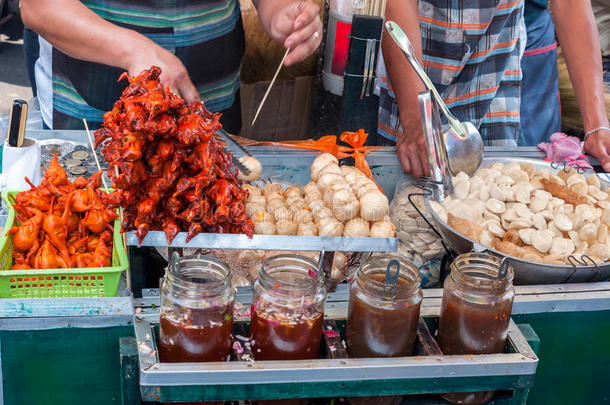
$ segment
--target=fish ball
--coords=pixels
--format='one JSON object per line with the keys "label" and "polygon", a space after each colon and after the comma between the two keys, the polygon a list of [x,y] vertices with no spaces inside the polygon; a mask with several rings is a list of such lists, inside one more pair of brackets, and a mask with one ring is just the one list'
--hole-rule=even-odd
{"label": "fish ball", "polygon": [[262,166],[259,160],[252,156],[244,156],[239,158],[239,162],[249,170],[249,174],[244,173],[238,169],[238,178],[243,181],[253,181],[259,178],[262,172]]}
{"label": "fish ball", "polygon": [[369,237],[369,222],[361,218],[357,217],[350,220],[346,223],[344,229],[343,236],[350,237]]}

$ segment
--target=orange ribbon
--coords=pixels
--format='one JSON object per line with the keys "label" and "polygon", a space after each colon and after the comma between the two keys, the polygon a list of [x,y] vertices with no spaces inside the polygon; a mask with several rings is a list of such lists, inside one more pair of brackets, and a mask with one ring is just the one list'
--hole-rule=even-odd
{"label": "orange ribbon", "polygon": [[364,155],[368,153],[383,148],[383,146],[364,146],[368,135],[363,128],[355,132],[347,131],[342,133],[339,138],[340,141],[348,144],[349,146],[337,145],[337,135],[330,135],[324,136],[316,140],[311,139],[305,140],[295,140],[274,142],[266,141],[254,141],[249,139],[233,136],[236,141],[245,146],[275,146],[291,148],[304,149],[330,153],[339,159],[350,157],[354,158],[356,167],[360,170],[368,177],[374,181],[373,175]]}

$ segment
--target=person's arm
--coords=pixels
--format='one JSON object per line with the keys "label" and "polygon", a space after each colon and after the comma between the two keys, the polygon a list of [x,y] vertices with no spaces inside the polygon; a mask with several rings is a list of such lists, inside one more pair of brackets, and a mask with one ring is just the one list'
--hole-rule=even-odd
{"label": "person's arm", "polygon": [[[604,98],[601,51],[597,27],[589,0],[553,0],[551,8],[556,30],[582,116],[585,132],[603,126],[608,127],[609,125]],[[587,152],[598,159],[606,171],[610,171],[610,130],[600,130],[590,135],[584,145]]]}
{"label": "person's arm", "polygon": [[[411,174],[417,178],[429,174],[429,168],[427,151],[423,137],[417,95],[426,88],[399,48],[384,30],[382,41],[382,48],[384,60],[393,91],[396,97],[401,122],[404,136],[396,144],[397,153],[404,171]],[[417,0],[388,0],[386,11],[386,19],[396,22],[407,35],[415,50],[418,60],[422,62],[422,55],[421,34],[418,19],[418,11]]]}
{"label": "person's arm", "polygon": [[162,69],[161,81],[183,96],[187,102],[198,101],[199,96],[180,60],[171,53],[137,32],[117,26],[103,19],[77,0],[21,0],[21,14],[24,24],[39,34],[55,47],[74,58],[113,66],[127,70],[130,75],[135,75],[155,64]]}
{"label": "person's arm", "polygon": [[284,63],[287,66],[300,62],[315,51],[320,45],[322,37],[322,24],[319,15],[320,10],[318,5],[308,0],[253,0],[258,12],[262,27],[273,40],[283,44],[285,48],[291,49]]}

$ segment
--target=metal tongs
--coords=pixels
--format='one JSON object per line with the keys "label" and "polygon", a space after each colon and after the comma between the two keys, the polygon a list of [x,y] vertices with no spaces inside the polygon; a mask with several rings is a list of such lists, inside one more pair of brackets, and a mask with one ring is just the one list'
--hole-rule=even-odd
{"label": "metal tongs", "polygon": [[[216,131],[216,134],[220,137],[223,144],[224,145],[229,147],[232,150],[239,150],[242,155],[238,158],[235,157],[234,153],[231,154],[233,163],[238,169],[242,173],[246,176],[250,174],[250,169],[240,162],[239,158],[244,156],[248,156],[253,157],[253,155],[246,149],[232,138],[224,129],[221,128]],[[225,147],[223,146],[223,150],[226,154],[227,151]]]}
{"label": "metal tongs", "polygon": [[447,151],[447,161],[448,167],[452,174],[455,175],[462,171],[469,175],[474,174],[481,164],[483,156],[483,142],[480,134],[477,128],[471,122],[461,122],[454,116],[446,105],[432,82],[415,56],[415,52],[411,43],[406,35],[398,25],[392,21],[387,21],[385,25],[387,31],[389,35],[401,50],[407,60],[413,67],[415,71],[426,86],[432,93],[436,101],[436,105],[441,109],[449,124],[449,128],[441,135]]}
{"label": "metal tongs", "polygon": [[427,90],[418,94],[418,98],[424,138],[428,152],[428,157],[430,168],[430,179],[433,183],[443,187],[432,187],[432,196],[435,201],[442,202],[444,197],[444,190],[452,194],[453,190],[449,168],[447,152],[445,148],[445,144],[441,139],[442,128],[438,110],[431,99],[431,91]]}

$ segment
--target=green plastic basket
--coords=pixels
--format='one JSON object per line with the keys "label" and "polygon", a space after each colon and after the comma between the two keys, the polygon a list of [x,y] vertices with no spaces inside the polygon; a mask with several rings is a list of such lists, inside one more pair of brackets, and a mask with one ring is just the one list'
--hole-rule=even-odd
{"label": "green plastic basket", "polygon": [[8,208],[8,215],[6,225],[0,236],[0,298],[55,298],[116,296],[121,274],[128,266],[128,260],[126,251],[120,231],[120,223],[117,219],[114,225],[112,263],[112,267],[99,268],[63,269],[9,270],[12,266],[12,236],[5,233],[12,227],[15,220],[15,211],[8,199],[8,195],[15,195],[20,191],[7,190],[2,192],[2,199]]}

